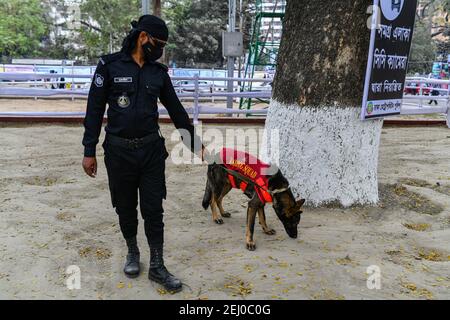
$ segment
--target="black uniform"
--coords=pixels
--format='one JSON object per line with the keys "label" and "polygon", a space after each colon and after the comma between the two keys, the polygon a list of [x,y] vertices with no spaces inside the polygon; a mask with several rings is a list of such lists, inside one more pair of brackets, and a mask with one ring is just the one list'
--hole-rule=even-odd
{"label": "black uniform", "polygon": [[162,201],[166,196],[165,171],[165,160],[168,156],[164,140],[159,131],[157,98],[165,106],[176,128],[188,130],[191,138],[182,140],[196,153],[202,147],[199,139],[194,133],[194,129],[185,110],[179,100],[172,85],[166,66],[159,63],[146,61],[142,68],[128,54],[120,52],[102,57],[97,67],[89,93],[86,116],[84,121],[85,131],[83,142],[85,147],[84,156],[94,157],[100,133],[106,105],[108,102],[106,137],[103,145],[113,207],[119,216],[120,227],[125,239],[136,237],[138,222],[137,215],[138,193],[139,192],[141,214],[144,220],[146,236],[151,247],[161,247],[163,243],[163,212]]}

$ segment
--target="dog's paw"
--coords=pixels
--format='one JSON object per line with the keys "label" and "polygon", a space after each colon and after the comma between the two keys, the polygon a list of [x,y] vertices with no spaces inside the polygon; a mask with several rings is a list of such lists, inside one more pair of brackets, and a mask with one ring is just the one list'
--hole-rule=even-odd
{"label": "dog's paw", "polygon": [[273,229],[269,229],[263,232],[266,234],[269,235],[275,235],[276,233],[277,232]]}
{"label": "dog's paw", "polygon": [[228,212],[225,212],[221,215],[226,218],[230,218],[231,216],[232,215]]}
{"label": "dog's paw", "polygon": [[256,249],[256,245],[254,241],[250,242],[248,242],[247,241],[246,246],[249,251],[255,251]]}
{"label": "dog's paw", "polygon": [[219,224],[219,225],[224,223],[223,219],[219,218],[217,219],[216,219],[213,221],[217,224]]}

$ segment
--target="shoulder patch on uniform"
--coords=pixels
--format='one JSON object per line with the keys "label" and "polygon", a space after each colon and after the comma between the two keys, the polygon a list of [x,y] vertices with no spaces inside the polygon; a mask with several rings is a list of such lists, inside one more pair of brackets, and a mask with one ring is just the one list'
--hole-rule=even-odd
{"label": "shoulder patch on uniform", "polygon": [[101,56],[99,60],[103,65],[105,65],[112,62],[117,60],[121,58],[122,57],[122,53],[120,52],[116,52],[118,53],[109,54]]}
{"label": "shoulder patch on uniform", "polygon": [[104,77],[97,73],[95,76],[94,82],[96,86],[100,88],[103,87],[104,81]]}

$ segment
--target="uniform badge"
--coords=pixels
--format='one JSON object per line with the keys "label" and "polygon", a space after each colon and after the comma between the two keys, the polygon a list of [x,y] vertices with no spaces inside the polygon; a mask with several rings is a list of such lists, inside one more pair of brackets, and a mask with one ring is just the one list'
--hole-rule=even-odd
{"label": "uniform badge", "polygon": [[104,80],[103,76],[99,75],[101,74],[96,74],[95,78],[95,82],[94,80],[96,86],[100,88],[101,87],[103,87]]}
{"label": "uniform badge", "polygon": [[127,108],[130,104],[130,99],[125,93],[118,98],[117,102],[119,106],[119,107],[123,108]]}

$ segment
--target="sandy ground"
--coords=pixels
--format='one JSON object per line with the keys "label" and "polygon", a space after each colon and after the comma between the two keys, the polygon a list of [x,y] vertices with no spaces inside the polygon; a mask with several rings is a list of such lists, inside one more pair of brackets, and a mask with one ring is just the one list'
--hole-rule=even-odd
{"label": "sandy ground", "polygon": [[[450,131],[445,128],[392,128],[383,130],[380,154],[379,182],[382,201],[379,206],[370,208],[306,208],[299,229],[299,239],[289,239],[271,207],[266,208],[268,224],[278,232],[273,236],[265,235],[257,225],[255,231],[257,250],[251,253],[245,249],[245,196],[235,189],[224,201],[224,207],[233,215],[222,225],[213,224],[210,213],[201,208],[206,169],[206,165],[177,165],[167,162],[168,198],[165,202],[166,244],[166,263],[171,271],[183,280],[185,287],[181,293],[171,295],[147,279],[148,253],[141,219],[139,237],[144,274],[133,280],[126,278],[122,272],[126,250],[120,233],[116,215],[111,206],[101,148],[99,148],[99,174],[95,180],[84,175],[80,166],[82,151],[80,142],[83,131],[80,126],[17,125],[0,127],[0,230],[0,299],[303,299],[450,299]],[[77,265],[81,271],[81,290],[69,290],[66,286],[66,267]],[[372,265],[379,266],[381,273],[381,290],[368,290],[366,269]],[[163,125],[169,151],[176,143],[170,141],[171,125]],[[222,130],[226,126],[213,126]]]}

